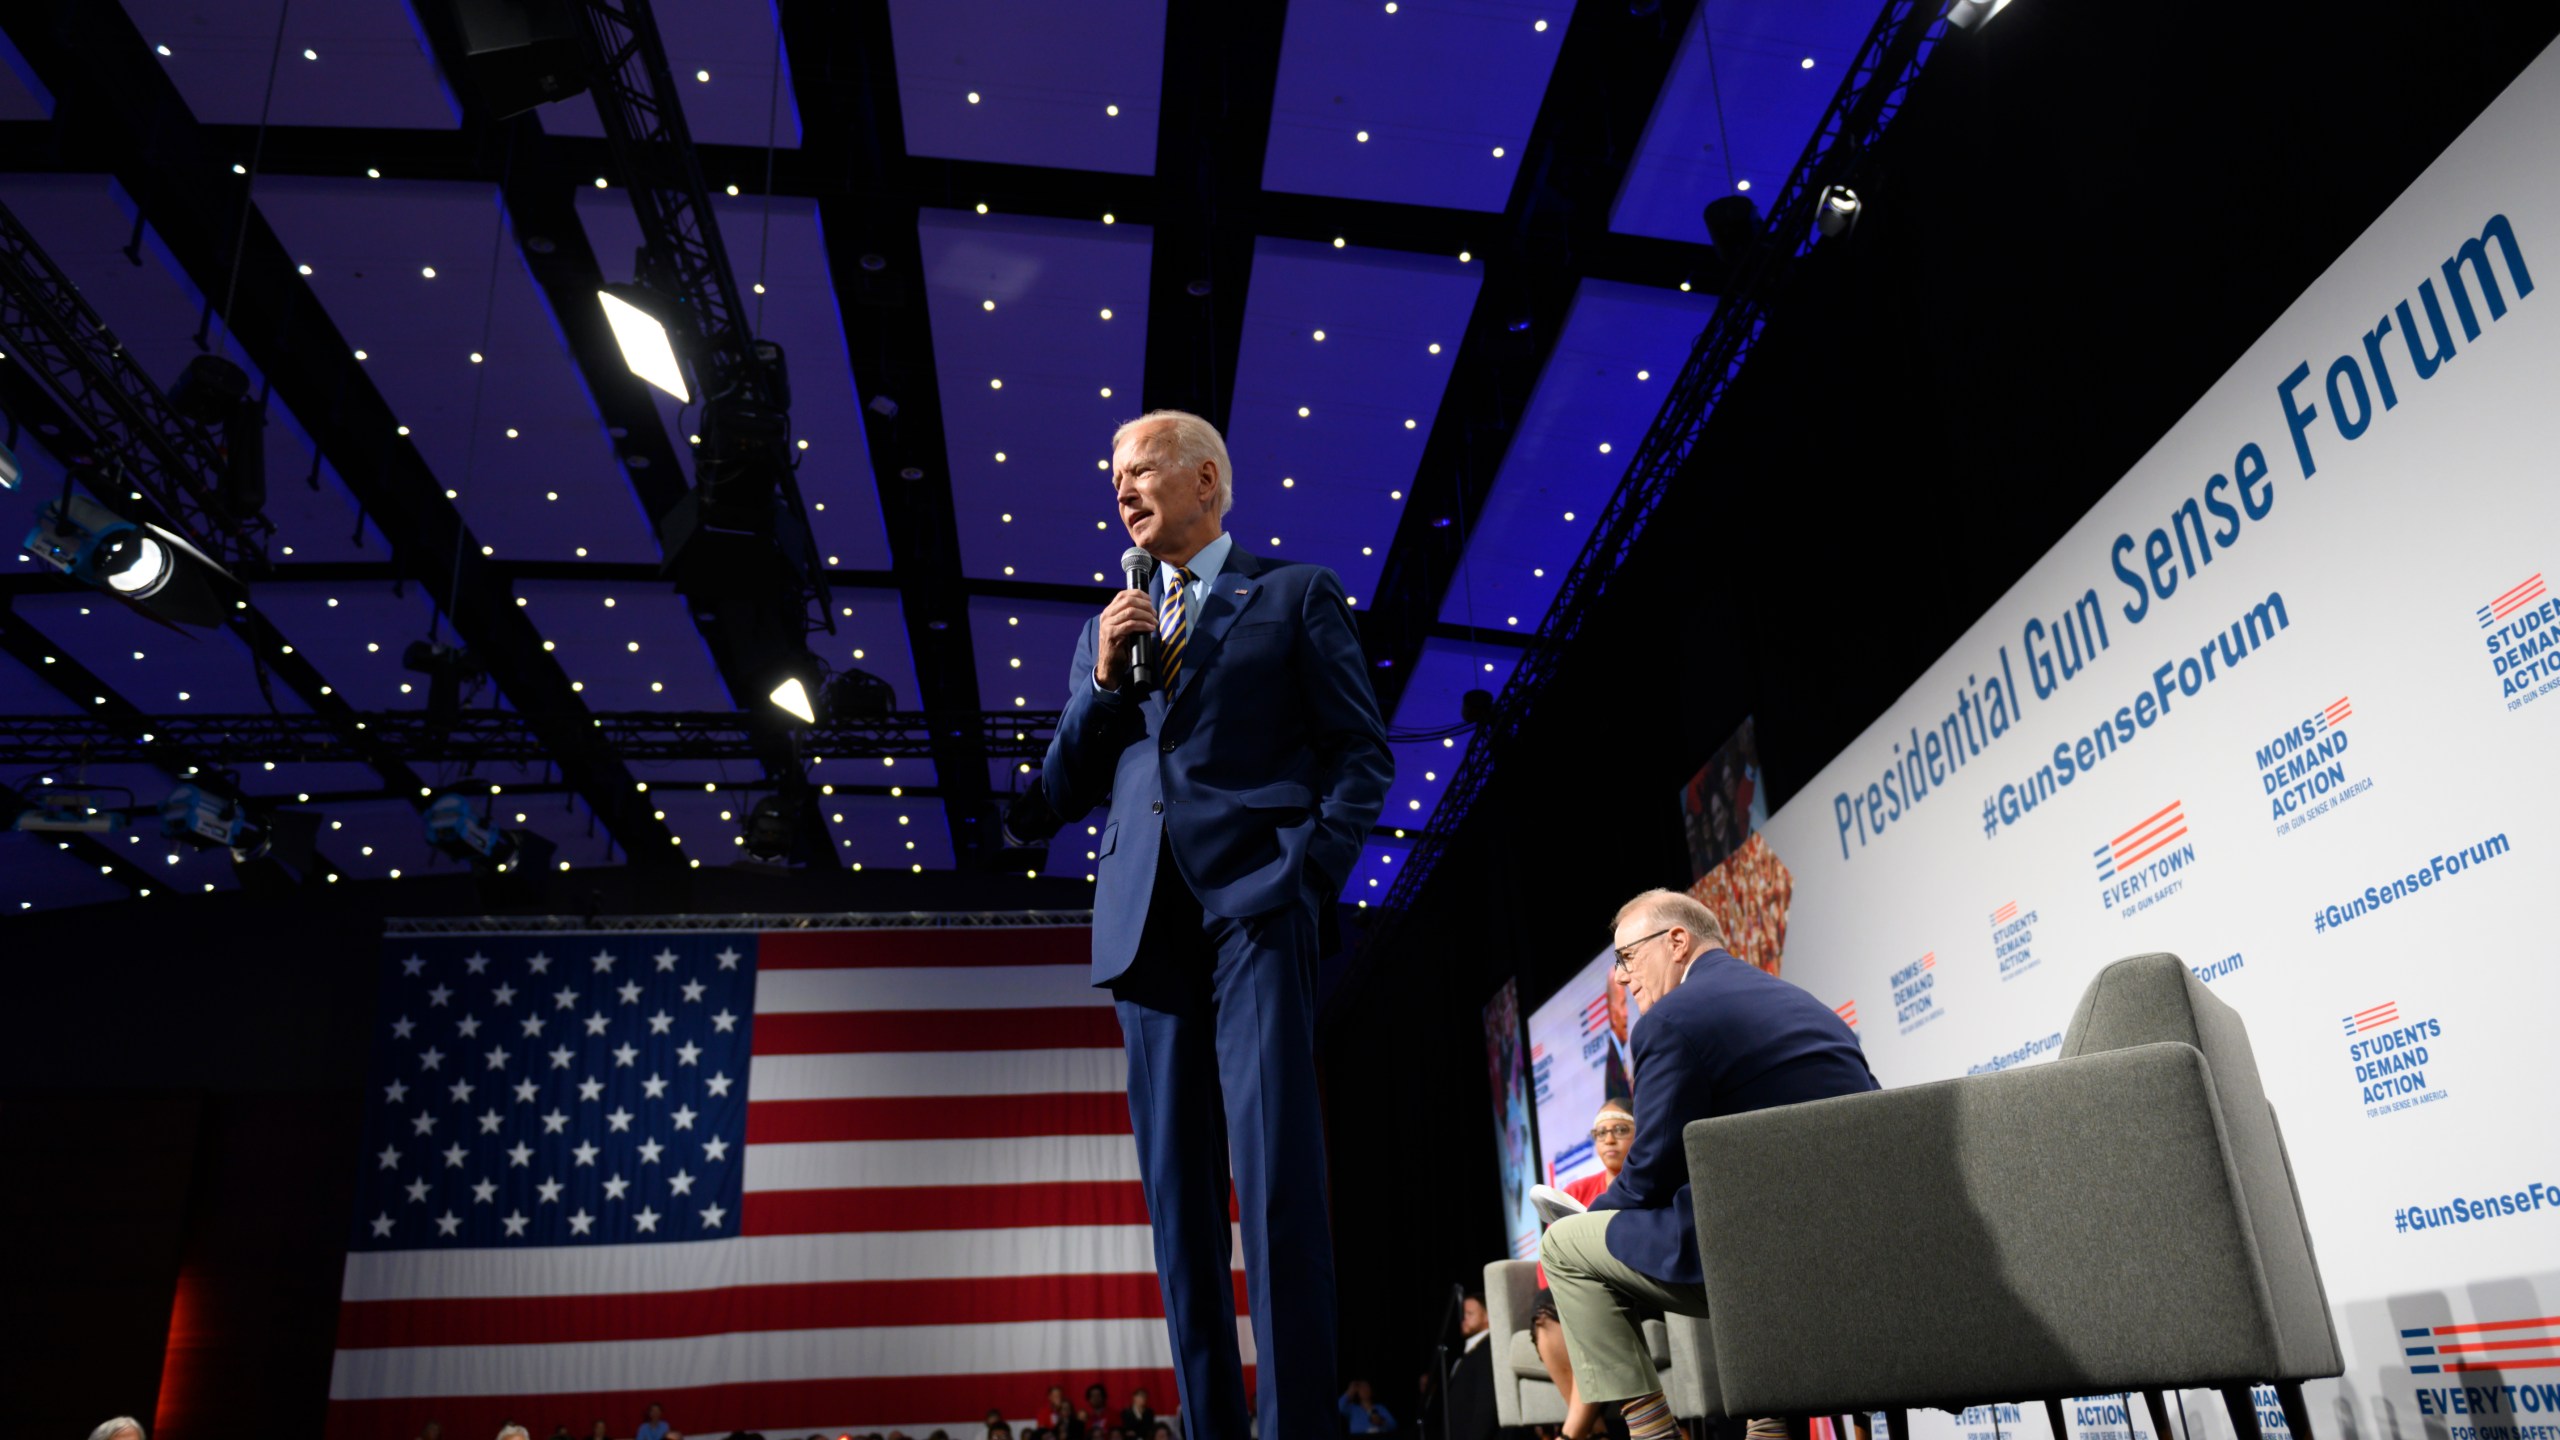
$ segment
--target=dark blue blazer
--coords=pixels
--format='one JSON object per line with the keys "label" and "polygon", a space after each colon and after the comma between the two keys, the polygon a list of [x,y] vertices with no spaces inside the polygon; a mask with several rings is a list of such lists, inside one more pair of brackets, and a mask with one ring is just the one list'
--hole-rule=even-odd
{"label": "dark blue blazer", "polygon": [[1208,914],[1245,919],[1295,903],[1330,902],[1349,878],[1392,780],[1393,762],[1344,589],[1327,567],[1261,558],[1234,545],[1193,620],[1176,695],[1136,701],[1094,685],[1099,615],[1086,622],[1068,679],[1068,700],[1040,778],[1051,806],[1070,825],[1107,800],[1109,813],[1094,848],[1098,862],[1093,928],[1093,981],[1108,985],[1136,960],[1164,837],[1171,836],[1175,865]]}
{"label": "dark blue blazer", "polygon": [[1618,1178],[1589,1208],[1622,1212],[1607,1228],[1607,1248],[1621,1262],[1667,1283],[1704,1284],[1691,1207],[1690,1178],[1682,1131],[1695,1120],[1877,1089],[1856,1036],[1836,1014],[1805,991],[1717,948],[1697,958],[1684,981],[1635,1021],[1631,1030],[1636,1135]]}

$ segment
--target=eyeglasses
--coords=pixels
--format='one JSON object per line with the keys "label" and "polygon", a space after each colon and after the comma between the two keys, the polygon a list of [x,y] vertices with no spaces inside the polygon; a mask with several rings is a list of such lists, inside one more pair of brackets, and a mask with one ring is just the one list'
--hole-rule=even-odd
{"label": "eyeglasses", "polygon": [[1631,970],[1634,952],[1643,945],[1670,932],[1675,926],[1667,926],[1613,950],[1615,954],[1614,972],[1623,974]]}
{"label": "eyeglasses", "polygon": [[1606,1125],[1596,1126],[1589,1132],[1592,1139],[1597,1140],[1607,1138],[1631,1138],[1635,1130],[1634,1124],[1627,1122],[1616,1122]]}

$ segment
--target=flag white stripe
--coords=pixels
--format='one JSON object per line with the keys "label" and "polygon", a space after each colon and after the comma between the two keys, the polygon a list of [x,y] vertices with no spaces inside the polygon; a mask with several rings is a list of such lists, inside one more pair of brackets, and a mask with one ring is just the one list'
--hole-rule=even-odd
{"label": "flag white stripe", "polygon": [[[922,1375],[1071,1374],[1097,1370],[1170,1366],[1168,1332],[1161,1318],[953,1325],[850,1327],[649,1340],[342,1350],[337,1353],[329,1396],[341,1400],[682,1390],[724,1384],[887,1378]],[[1255,1362],[1250,1320],[1239,1316],[1236,1329],[1244,1363]]]}
{"label": "flag white stripe", "polygon": [[748,1193],[816,1189],[1012,1185],[1139,1180],[1141,1176],[1133,1137],[1125,1135],[1057,1135],[994,1139],[785,1143],[751,1145],[746,1151],[742,1186]]}
{"label": "flag white stripe", "polygon": [[1126,1086],[1126,1060],[1122,1050],[1084,1048],[1012,1051],[831,1054],[759,1056],[752,1061],[748,1091],[752,1102],[822,1099],[1095,1093],[1122,1093]]}
{"label": "flag white stripe", "polygon": [[[342,1298],[351,1302],[598,1295],[834,1282],[993,1278],[1120,1273],[1154,1274],[1152,1240],[1146,1225],[1077,1225],[973,1230],[759,1236],[662,1245],[358,1252],[348,1255]],[[1231,1224],[1231,1256],[1243,1255],[1240,1235]]]}
{"label": "flag white stripe", "polygon": [[757,978],[755,1009],[758,1014],[781,1013],[952,1010],[956,999],[965,999],[969,1011],[1112,1005],[1110,992],[1093,987],[1089,965],[806,969],[765,970]]}

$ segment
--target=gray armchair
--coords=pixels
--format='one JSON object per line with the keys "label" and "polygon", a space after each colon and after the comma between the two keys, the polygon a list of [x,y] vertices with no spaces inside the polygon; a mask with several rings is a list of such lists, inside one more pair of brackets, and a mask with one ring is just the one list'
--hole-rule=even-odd
{"label": "gray armchair", "polygon": [[[1491,1333],[1485,1343],[1496,1347],[1492,1359],[1497,1417],[1504,1428],[1562,1423],[1565,1407],[1531,1340],[1530,1317],[1537,1290],[1535,1263],[1505,1260],[1486,1265],[1484,1291]],[[1686,1418],[1717,1418],[1724,1414],[1715,1373],[1715,1357],[1707,1319],[1675,1315],[1645,1323],[1646,1336],[1674,1413]]]}
{"label": "gray armchair", "polygon": [[1700,1121],[1685,1130],[1721,1395],[1732,1414],[1785,1415],[1959,1407],[1987,1400],[2045,1399],[2140,1392],[2164,1436],[2161,1388],[2219,1388],[2241,1436],[2257,1434],[2248,1383],[2274,1382],[2297,1440],[2311,1440],[2299,1382],[2341,1373],[2342,1361],[2277,1121],[2266,1101],[2241,1019],[2173,956],[2150,954],[2109,965],[2084,992],[2058,1059],[2050,1064]]}

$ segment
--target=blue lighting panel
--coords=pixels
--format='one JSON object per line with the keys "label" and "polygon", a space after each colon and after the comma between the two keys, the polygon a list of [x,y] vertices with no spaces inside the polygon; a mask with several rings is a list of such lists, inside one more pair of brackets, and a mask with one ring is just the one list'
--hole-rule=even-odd
{"label": "blue lighting panel", "polygon": [[[362,710],[423,709],[428,686],[428,678],[403,671],[400,660],[408,643],[426,638],[434,608],[421,586],[374,582],[267,582],[257,588],[256,599],[285,641],[310,663],[349,705]],[[444,644],[457,643],[449,624],[439,628]]]}
{"label": "blue lighting panel", "polygon": [[[770,136],[782,147],[797,148],[801,135],[796,98],[785,58],[778,46],[774,0],[659,0],[652,6],[676,85],[675,103],[680,105],[692,137],[697,143],[765,147]],[[540,108],[541,123],[548,133],[597,137],[604,133],[591,95]]]}
{"label": "blue lighting panel", "polygon": [[[792,390],[792,426],[799,463],[798,480],[821,557],[830,568],[886,569],[891,563],[842,324],[815,202],[777,196],[769,211],[760,199],[715,200],[715,212],[755,333],[784,347]],[[624,192],[581,190],[578,210],[607,281],[628,281],[631,258],[640,244],[640,230]],[[686,437],[698,432],[701,413],[652,388],[649,392],[688,472],[693,464]]]}
{"label": "blue lighting panel", "polygon": [[1765,201],[1790,175],[1877,16],[1874,0],[1722,0],[1699,8],[1687,30],[1612,213],[1613,230],[1689,242],[1704,241],[1702,209],[1710,201],[1741,190]]}
{"label": "blue lighting panel", "polygon": [[[134,207],[119,185],[105,176],[12,175],[0,179],[0,202],[5,202],[76,284],[140,369],[166,389],[199,352],[194,339],[205,299],[149,226],[143,231],[142,264],[136,265],[123,253],[133,234]],[[270,397],[266,437],[269,496],[266,514],[277,525],[268,552],[275,558],[299,560],[383,560],[389,547],[359,521],[359,508],[334,471],[324,465],[314,477],[312,443],[282,399]],[[215,338],[218,351],[247,370],[253,392],[263,386],[260,369],[240,352],[225,329]]]}
{"label": "blue lighting panel", "polygon": [[1022,5],[1016,0],[891,0],[890,9],[906,151],[914,155],[1144,175],[1154,172],[1166,8],[1161,0],[1087,0],[1072,6]]}
{"label": "blue lighting panel", "polygon": [[1391,544],[1480,286],[1481,269],[1458,261],[1266,238],[1257,241],[1228,438],[1237,477],[1237,499],[1226,526],[1248,552],[1327,565],[1339,574],[1356,606],[1367,602]]}
{"label": "blue lighting panel", "polygon": [[[1054,711],[1066,703],[1077,642],[1085,625],[1102,606],[1050,601],[1005,600],[981,597],[970,601],[970,622],[982,707],[991,710],[1013,708]],[[1027,703],[1019,708],[1011,704],[1018,697]]]}
{"label": "blue lighting panel", "polygon": [[683,598],[662,582],[545,581],[521,581],[515,589],[534,625],[555,648],[554,657],[590,710],[727,710],[736,708]]}
{"label": "blue lighting panel", "polygon": [[1406,863],[1415,843],[1411,838],[1398,836],[1393,829],[1382,829],[1372,833],[1365,843],[1356,870],[1346,881],[1339,899],[1346,903],[1367,904],[1381,901],[1396,883],[1400,866]]}
{"label": "blue lighting panel", "polygon": [[[0,655],[0,696],[5,696],[5,708],[12,714],[57,716],[86,713],[91,707],[77,703],[52,686],[32,668],[21,664],[13,658]],[[17,777],[0,775],[0,781],[14,783]]]}
{"label": "blue lighting panel", "polygon": [[495,189],[481,184],[288,178],[262,184],[259,206],[295,260],[313,271],[308,281],[409,436],[384,438],[415,447],[456,501],[476,538],[502,559],[655,561],[660,552],[556,321],[510,237]]}
{"label": "blue lighting panel", "polygon": [[54,106],[53,97],[5,34],[0,34],[0,121],[47,120],[52,117]]}
{"label": "blue lighting panel", "polygon": [[1117,521],[1108,472],[1111,436],[1118,423],[1138,413],[1145,358],[1150,234],[1144,227],[927,210],[919,222],[934,350],[964,565],[972,576],[1089,584],[1111,575],[1129,540]]}
{"label": "blue lighting panel", "polygon": [[1569,2],[1543,6],[1518,0],[1412,0],[1390,9],[1378,0],[1298,0],[1289,7],[1263,177],[1265,189],[1496,212],[1504,209],[1572,12]]}
{"label": "blue lighting panel", "polygon": [[414,878],[427,873],[460,870],[460,863],[444,858],[427,845],[421,814],[406,801],[383,800],[317,807],[324,818],[318,837],[318,852],[351,879]]}
{"label": "blue lighting panel", "polygon": [[123,899],[131,894],[124,886],[64,847],[65,837],[0,830],[0,915]]}
{"label": "blue lighting panel", "polygon": [[[1449,729],[1461,723],[1463,693],[1480,688],[1498,697],[1524,653],[1511,647],[1434,639],[1426,641],[1392,718],[1391,729],[1401,734]],[[1437,804],[1471,739],[1470,733],[1394,744],[1397,774],[1379,825],[1389,831],[1422,825]]]}
{"label": "blue lighting panel", "polygon": [[842,857],[850,868],[903,870],[919,864],[927,870],[947,870],[953,867],[947,816],[938,798],[840,795],[821,799]]}
{"label": "blue lighting panel", "polygon": [[[212,124],[256,125],[265,113],[271,60],[274,66],[273,125],[452,129],[461,115],[404,0],[338,0],[316,5],[203,4],[200,0],[124,0],[124,7],[146,43],[164,52],[160,61],[197,119]],[[284,11],[282,45],[277,44],[278,11]]]}
{"label": "blue lighting panel", "polygon": [[1561,334],[1467,542],[1465,574],[1449,586],[1440,615],[1443,622],[1533,634],[1586,541],[1713,311],[1712,297],[1587,279],[1581,284]]}
{"label": "blue lighting panel", "polygon": [[[12,608],[41,634],[114,688],[121,697],[152,714],[246,713],[266,711],[268,703],[259,686],[252,656],[233,630],[171,629],[96,591],[20,596]],[[277,709],[299,712],[306,709],[298,696],[280,682],[272,685]]]}
{"label": "blue lighting panel", "polygon": [[322,762],[304,763],[287,761],[244,765],[240,770],[240,784],[245,793],[266,802],[291,806],[300,804],[297,795],[381,791],[387,782],[369,766],[354,762]]}

